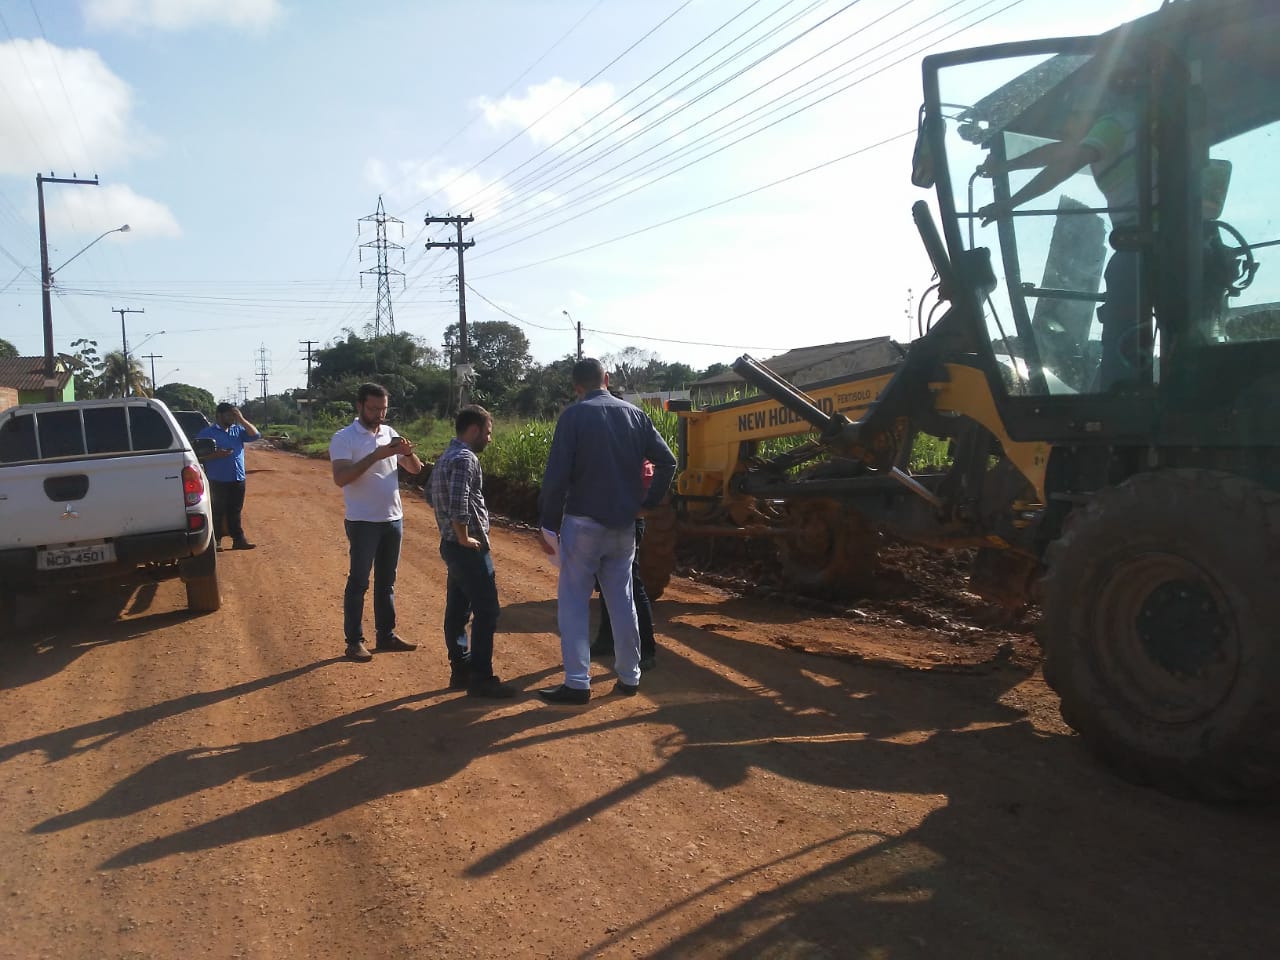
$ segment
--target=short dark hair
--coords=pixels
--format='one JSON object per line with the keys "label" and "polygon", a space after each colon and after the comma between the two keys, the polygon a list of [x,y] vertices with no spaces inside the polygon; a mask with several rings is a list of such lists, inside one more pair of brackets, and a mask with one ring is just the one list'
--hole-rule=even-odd
{"label": "short dark hair", "polygon": [[594,358],[586,358],[575,363],[571,372],[572,381],[575,386],[581,386],[587,389],[598,389],[604,385],[605,373],[603,366],[599,360]]}
{"label": "short dark hair", "polygon": [[235,405],[228,402],[219,402],[215,409],[215,415],[220,415],[224,413],[230,412],[235,409]]}
{"label": "short dark hair", "polygon": [[492,422],[492,415],[482,406],[472,404],[464,406],[460,409],[455,419],[455,435],[460,436],[472,426],[485,424]]}
{"label": "short dark hair", "polygon": [[385,399],[389,399],[389,393],[386,388],[379,384],[371,382],[367,382],[358,387],[357,398],[357,404],[363,404],[370,396],[377,396]]}

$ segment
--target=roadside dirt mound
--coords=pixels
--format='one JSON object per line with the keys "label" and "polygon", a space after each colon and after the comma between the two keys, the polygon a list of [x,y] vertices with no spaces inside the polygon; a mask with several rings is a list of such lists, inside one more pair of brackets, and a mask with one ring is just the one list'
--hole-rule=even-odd
{"label": "roadside dirt mound", "polygon": [[[1035,607],[1011,612],[968,591],[969,551],[939,551],[885,537],[879,551],[880,567],[868,592],[862,594],[807,591],[785,581],[776,548],[772,543],[715,538],[684,541],[678,550],[676,573],[747,596],[762,597],[820,612],[885,626],[906,625],[938,631],[949,639],[996,645],[987,653],[997,656],[1012,655],[1021,660],[1039,661],[1032,635],[1038,611]],[[538,519],[538,488],[486,474],[486,499],[492,513],[519,525],[536,526]]]}

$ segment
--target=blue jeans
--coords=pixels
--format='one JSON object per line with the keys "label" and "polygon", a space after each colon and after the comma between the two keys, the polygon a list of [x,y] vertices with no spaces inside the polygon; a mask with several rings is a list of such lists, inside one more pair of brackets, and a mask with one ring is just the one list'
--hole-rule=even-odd
{"label": "blue jeans", "polygon": [[443,623],[445,643],[451,664],[456,665],[467,662],[468,658],[458,644],[459,637],[465,634],[468,618],[471,622],[469,663],[471,679],[483,680],[493,676],[492,661],[495,632],[500,610],[492,555],[488,549],[469,549],[455,542],[441,540],[440,553],[447,567],[446,603]]}
{"label": "blue jeans", "polygon": [[344,520],[349,545],[350,566],[344,596],[344,631],[346,642],[350,644],[363,642],[363,616],[364,598],[369,587],[371,567],[373,572],[376,640],[385,640],[394,633],[396,618],[394,603],[394,589],[402,539],[402,521],[369,522]]}
{"label": "blue jeans", "polygon": [[576,689],[590,689],[589,603],[595,584],[598,580],[603,600],[609,611],[614,633],[616,674],[622,682],[633,686],[639,682],[640,639],[632,591],[631,568],[635,552],[635,530],[633,524],[611,529],[585,517],[565,515],[560,531],[560,569],[558,585],[558,618],[566,686]]}

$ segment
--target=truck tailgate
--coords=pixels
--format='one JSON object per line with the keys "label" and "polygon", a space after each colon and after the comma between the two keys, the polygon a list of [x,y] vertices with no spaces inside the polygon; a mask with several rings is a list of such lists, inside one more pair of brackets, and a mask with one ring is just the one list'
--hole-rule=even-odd
{"label": "truck tailgate", "polygon": [[79,543],[112,537],[186,529],[187,521],[181,472],[185,462],[182,450],[0,467],[0,547],[35,547],[55,543]]}

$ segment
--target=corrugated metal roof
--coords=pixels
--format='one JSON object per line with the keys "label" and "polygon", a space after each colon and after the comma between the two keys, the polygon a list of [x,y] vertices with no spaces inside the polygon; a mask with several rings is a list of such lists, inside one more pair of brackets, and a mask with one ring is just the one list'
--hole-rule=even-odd
{"label": "corrugated metal roof", "polygon": [[[0,385],[23,391],[39,390],[44,388],[44,357],[16,357],[14,358],[0,358]],[[62,365],[55,363],[58,390],[64,389],[73,374]]]}
{"label": "corrugated metal roof", "polygon": [[[799,371],[831,359],[860,351],[868,347],[892,342],[888,335],[873,338],[796,348],[762,362],[782,378],[788,378]],[[694,382],[690,388],[743,382],[741,378],[731,370]]]}

